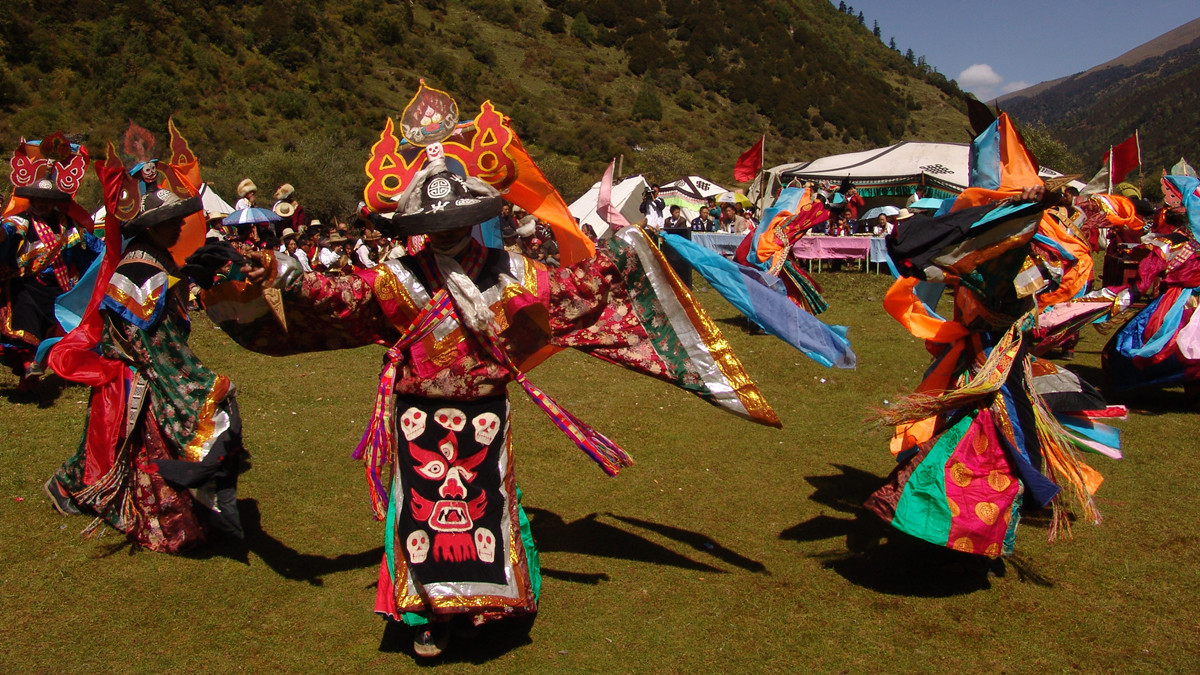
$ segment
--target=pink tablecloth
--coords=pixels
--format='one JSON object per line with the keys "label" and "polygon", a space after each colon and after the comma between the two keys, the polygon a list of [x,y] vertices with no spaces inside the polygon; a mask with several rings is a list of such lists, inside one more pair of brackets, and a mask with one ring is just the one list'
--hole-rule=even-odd
{"label": "pink tablecloth", "polygon": [[841,237],[817,235],[805,235],[792,247],[795,258],[817,260],[846,259],[867,259],[871,249],[872,237]]}

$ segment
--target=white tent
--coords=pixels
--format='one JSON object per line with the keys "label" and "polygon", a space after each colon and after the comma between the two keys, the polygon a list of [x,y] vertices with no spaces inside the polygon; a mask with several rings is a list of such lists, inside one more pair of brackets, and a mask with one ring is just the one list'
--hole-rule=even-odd
{"label": "white tent", "polygon": [[202,183],[200,187],[200,193],[206,217],[214,217],[218,214],[227,215],[233,212],[234,208],[230,205],[212,190],[207,183]]}
{"label": "white tent", "polygon": [[[218,215],[228,215],[234,211],[233,207],[226,202],[209,187],[207,183],[202,183],[200,187],[200,194],[204,211],[207,219]],[[106,208],[102,205],[97,211],[92,214],[92,221],[98,225],[101,224],[106,214]]]}
{"label": "white tent", "polygon": [[[649,183],[639,174],[614,184],[611,193],[611,202],[629,223],[635,223],[645,218],[639,211],[642,195]],[[591,225],[597,236],[602,236],[608,231],[608,226],[597,214],[597,204],[599,196],[600,182],[596,182],[589,191],[569,205],[569,211],[578,220],[581,227],[586,224]]]}
{"label": "white tent", "polygon": [[[969,144],[906,141],[894,145],[876,149],[825,157],[811,161],[780,165],[766,171],[769,188],[781,184],[785,185],[794,180],[839,183],[848,176],[863,197],[904,196],[911,194],[916,186],[926,186],[926,196],[946,198],[957,194],[969,186]],[[1038,174],[1044,178],[1060,176],[1059,172],[1042,167]]]}
{"label": "white tent", "polygon": [[969,185],[969,145],[964,143],[936,143],[907,141],[882,148],[825,157],[810,161],[784,165],[769,170],[784,186],[793,179],[808,181],[840,182],[848,176],[863,197],[884,196],[907,196],[918,184],[931,188],[934,196],[948,197],[960,192]]}

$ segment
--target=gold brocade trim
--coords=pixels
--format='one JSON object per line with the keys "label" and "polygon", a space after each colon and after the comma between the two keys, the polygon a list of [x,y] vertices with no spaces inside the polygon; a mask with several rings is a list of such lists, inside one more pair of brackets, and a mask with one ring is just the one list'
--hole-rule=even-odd
{"label": "gold brocade trim", "polygon": [[403,285],[389,265],[383,264],[375,268],[380,270],[375,278],[373,289],[377,299],[396,303],[402,307],[404,316],[398,321],[392,320],[393,325],[397,330],[404,332],[417,315],[419,311],[407,288]]}
{"label": "gold brocade trim", "polygon": [[521,258],[524,265],[524,279],[523,284],[526,289],[535,296],[538,296],[538,264],[527,258]]}
{"label": "gold brocade trim", "polygon": [[[660,249],[650,244],[649,249],[655,257],[689,317],[713,358],[715,363],[732,387],[751,417],[777,427],[783,426],[777,415],[748,374],[726,339],[709,316],[697,302],[670,266]],[[643,229],[642,235],[652,244]]]}
{"label": "gold brocade trim", "polygon": [[427,356],[434,364],[441,368],[446,367],[456,359],[458,354],[457,345],[465,339],[461,327],[457,327],[440,340],[431,335],[425,339],[427,347]]}
{"label": "gold brocade trim", "polygon": [[151,316],[163,292],[163,288],[168,284],[160,285],[150,292],[146,300],[141,302],[120,288],[110,283],[107,290],[107,294],[128,309],[136,312],[141,319],[146,320]]}
{"label": "gold brocade trim", "polygon": [[198,461],[202,460],[201,449],[214,438],[215,427],[213,417],[219,404],[224,400],[230,388],[230,382],[227,377],[218,375],[197,417],[197,427],[192,439],[181,451],[183,458],[189,461]]}
{"label": "gold brocade trim", "polygon": [[12,295],[10,286],[11,282],[7,280],[4,283],[4,296],[6,304],[0,312],[0,316],[3,320],[3,324],[0,328],[0,333],[11,338],[15,338],[31,343],[35,347],[40,345],[40,340],[23,330],[13,328],[12,323],[12,318],[11,301]]}
{"label": "gold brocade trim", "polygon": [[263,266],[266,271],[266,275],[258,285],[263,288],[272,286],[279,273],[277,257],[274,251],[269,249],[263,249],[261,253],[264,259]]}

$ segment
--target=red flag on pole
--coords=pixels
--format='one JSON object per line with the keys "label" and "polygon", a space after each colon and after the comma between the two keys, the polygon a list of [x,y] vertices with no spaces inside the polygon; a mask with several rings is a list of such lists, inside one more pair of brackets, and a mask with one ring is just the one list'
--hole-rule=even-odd
{"label": "red flag on pole", "polygon": [[1124,180],[1127,174],[1133,169],[1140,165],[1140,150],[1138,136],[1136,130],[1134,135],[1112,148],[1110,156],[1110,174],[1113,183],[1118,183]]}
{"label": "red flag on pole", "polygon": [[762,137],[755,145],[740,155],[735,165],[733,174],[735,180],[741,182],[752,181],[761,169],[763,161],[763,146],[765,137]]}

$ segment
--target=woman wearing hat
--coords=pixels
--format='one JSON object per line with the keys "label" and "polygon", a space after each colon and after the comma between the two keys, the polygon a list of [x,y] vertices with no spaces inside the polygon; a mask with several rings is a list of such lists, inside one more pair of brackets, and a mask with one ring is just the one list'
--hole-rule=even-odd
{"label": "woman wearing hat", "polygon": [[275,200],[272,211],[282,219],[276,226],[282,228],[289,227],[298,232],[307,221],[303,207],[296,201],[294,194],[294,188],[290,183],[286,183],[277,188],[274,194]]}
{"label": "woman wearing hat", "polygon": [[206,368],[188,346],[187,283],[168,250],[179,240],[185,217],[201,210],[200,197],[182,198],[163,188],[143,196],[139,215],[124,226],[121,234],[132,239],[108,281],[99,310],[103,327],[98,346],[104,360],[121,368],[123,381],[119,403],[110,401],[98,386],[89,405],[88,427],[77,451],[44,486],[53,506],[67,516],[86,513],[124,533],[138,545],[159,552],[177,552],[200,543],[212,532],[242,538],[236,498],[236,485],[242,445],[240,420],[230,380]]}
{"label": "woman wearing hat", "polygon": [[[13,194],[14,207],[23,200],[27,205],[0,222],[0,357],[21,379],[17,389],[24,392],[31,389],[41,369],[35,362],[35,353],[42,340],[62,333],[54,312],[55,301],[62,294],[72,289],[103,248],[101,241],[90,233],[90,224],[76,218],[82,211],[73,203],[73,190],[79,185],[52,171],[41,178],[15,183]],[[25,151],[18,149],[18,157]]]}
{"label": "woman wearing hat", "polygon": [[[558,270],[519,255],[483,247],[471,237],[472,227],[500,214],[500,194],[483,180],[451,174],[440,159],[433,159],[414,177],[400,198],[393,222],[401,236],[427,234],[429,244],[417,254],[340,276],[299,275],[297,262],[282,255],[256,254],[249,283],[281,289],[289,330],[283,331],[237,283],[209,291],[208,301],[225,303],[219,325],[241,345],[270,355],[390,343],[374,414],[357,452],[366,460],[373,508],[386,523],[387,550],[380,569],[376,611],[415,627],[414,649],[419,656],[435,656],[445,647],[451,621],[467,626],[535,614],[541,585],[537,553],[517,497],[507,386],[514,379],[577,445],[610,474],[631,462],[621,449],[538,390],[523,374],[552,350],[571,347],[677,385],[748,419],[777,426],[776,417],[702,309],[683,291],[675,290],[653,247],[636,227],[605,241],[595,257]],[[245,311],[228,311],[240,297]]]}
{"label": "woman wearing hat", "polygon": [[257,194],[257,188],[251,179],[245,178],[237,185],[237,192],[239,199],[235,204],[235,210],[242,210],[248,208],[254,207]]}
{"label": "woman wearing hat", "polygon": [[295,232],[290,228],[285,228],[281,234],[281,239],[282,243],[279,248],[280,253],[286,253],[297,259],[301,267],[304,272],[313,272],[306,252],[299,245],[298,238]]}

